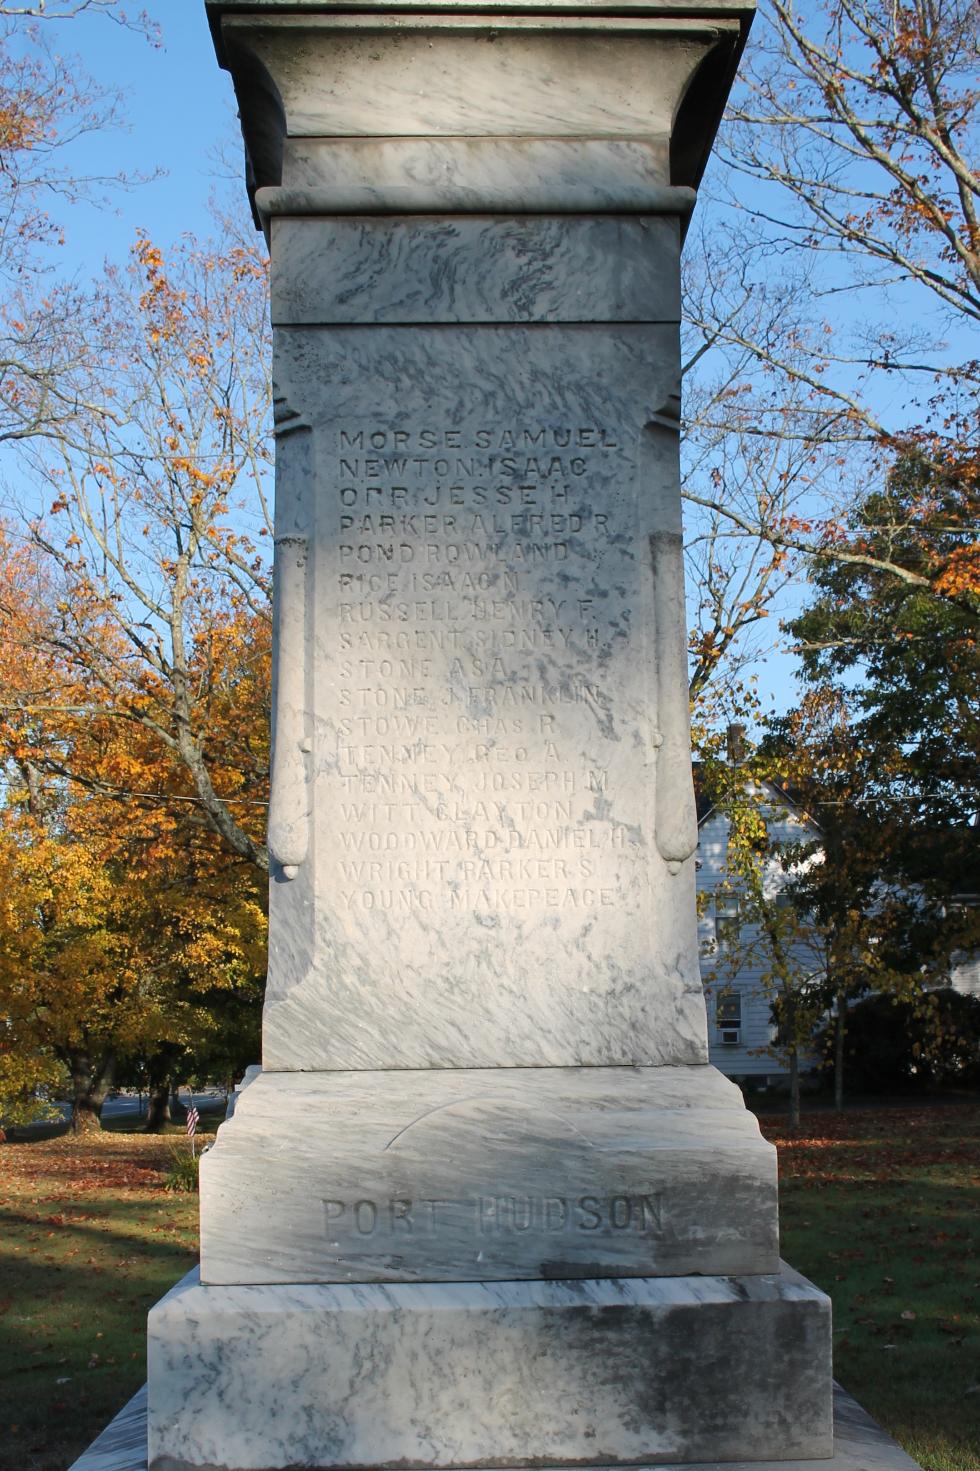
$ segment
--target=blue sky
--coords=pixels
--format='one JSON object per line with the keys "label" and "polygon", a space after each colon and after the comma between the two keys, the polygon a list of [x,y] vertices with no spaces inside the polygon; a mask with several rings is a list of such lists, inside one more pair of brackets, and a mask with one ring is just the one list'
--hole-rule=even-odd
{"label": "blue sky", "polygon": [[77,146],[76,158],[99,170],[118,170],[131,174],[160,172],[159,176],[125,193],[115,193],[107,209],[76,208],[68,224],[67,255],[73,269],[86,273],[97,271],[105,259],[123,260],[139,227],[162,243],[187,230],[207,235],[210,225],[206,206],[223,164],[216,155],[223,149],[237,170],[240,154],[235,106],[230,77],[218,68],[202,0],[135,0],[129,9],[146,9],[162,28],[162,48],[154,49],[140,36],[96,16],[76,20],[45,31],[64,54],[78,57],[83,67],[97,82],[121,89],[127,128],[96,136]]}
{"label": "blue sky", "polygon": [[[95,16],[41,28],[59,51],[78,58],[81,68],[98,82],[121,90],[126,127],[109,134],[100,133],[75,145],[74,162],[80,171],[155,175],[128,191],[116,191],[103,207],[76,206],[67,220],[66,243],[56,262],[59,272],[76,275],[80,282],[99,273],[105,261],[123,262],[139,229],[163,246],[187,230],[205,238],[212,229],[207,202],[217,187],[225,200],[237,200],[246,219],[247,209],[241,177],[241,147],[230,77],[217,64],[202,0],[131,0],[130,9],[145,8],[162,29],[162,46],[157,50],[139,35]],[[774,650],[759,660],[754,671],[764,704],[781,711],[796,702],[793,656]],[[782,598],[764,633],[775,641],[778,612],[790,610],[797,601],[793,590]]]}

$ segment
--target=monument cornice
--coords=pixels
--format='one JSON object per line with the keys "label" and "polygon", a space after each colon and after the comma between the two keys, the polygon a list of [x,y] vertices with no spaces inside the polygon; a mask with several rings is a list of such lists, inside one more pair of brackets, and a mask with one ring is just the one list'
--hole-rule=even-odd
{"label": "monument cornice", "polygon": [[243,120],[250,192],[260,225],[281,214],[564,213],[689,213],[720,117],[721,105],[744,43],[753,8],[727,0],[706,4],[548,4],[356,6],[309,0],[212,0],[208,10],[220,62],[232,74]]}
{"label": "monument cornice", "polygon": [[703,17],[736,18],[747,31],[756,7],[755,0],[713,0],[698,5],[697,0],[523,0],[482,0],[477,5],[470,0],[391,0],[382,6],[366,0],[205,0],[207,14],[220,60],[225,64],[221,52],[221,22],[225,15],[308,15],[316,13],[375,14],[423,13],[484,13],[496,16],[518,14],[550,16],[559,15]]}

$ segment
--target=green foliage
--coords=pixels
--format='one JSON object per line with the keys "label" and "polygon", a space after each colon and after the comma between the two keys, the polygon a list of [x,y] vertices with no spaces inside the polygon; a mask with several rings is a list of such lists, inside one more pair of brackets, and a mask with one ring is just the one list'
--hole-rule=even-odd
{"label": "green foliage", "polygon": [[171,1193],[189,1193],[199,1191],[199,1174],[200,1156],[194,1156],[181,1149],[173,1149],[171,1163],[165,1178],[165,1189]]}
{"label": "green foliage", "polygon": [[845,1045],[845,1063],[850,1089],[863,1093],[900,1093],[933,1087],[980,1087],[980,998],[945,989],[914,1002],[900,997],[871,996],[850,1007]]}
{"label": "green foliage", "polygon": [[[770,1002],[777,1037],[768,1050],[790,1068],[794,1116],[798,1111],[798,1069],[801,1059],[822,1044],[834,1054],[838,1103],[842,1101],[849,1051],[844,1045],[850,1005],[870,992],[900,1000],[913,1010],[924,1006],[930,990],[947,983],[951,952],[975,945],[980,912],[966,905],[951,905],[949,868],[920,879],[902,858],[913,850],[923,827],[881,774],[879,747],[866,743],[852,716],[852,692],[819,683],[807,691],[793,714],[771,722],[763,742],[735,764],[711,749],[702,767],[709,793],[730,820],[724,889],[739,895],[742,924],[713,955],[706,978],[718,991],[748,971],[754,972]],[[786,825],[797,824],[798,838],[786,839]]]}
{"label": "green foliage", "polygon": [[[928,993],[947,982],[952,954],[980,946],[980,908],[961,901],[977,881],[980,799],[980,675],[975,466],[949,462],[942,473],[923,456],[907,455],[896,462],[883,488],[870,491],[854,509],[846,534],[810,572],[816,598],[788,627],[802,656],[806,689],[797,711],[771,724],[762,752],[814,812],[822,830],[824,864],[811,867],[796,886],[795,901],[812,913],[829,934],[828,974],[839,1013],[871,991],[896,999],[898,1007],[864,1001],[861,1016],[881,1021],[880,1049],[894,1032],[888,1087],[925,1079],[895,1025],[900,1014],[913,1035],[907,1046],[927,1047],[917,1019],[929,1016]],[[838,1063],[849,1075],[866,1076],[862,1047],[837,1036]],[[849,561],[836,555],[842,550],[863,560]]]}
{"label": "green foliage", "polygon": [[832,560],[817,562],[810,575],[816,594],[810,606],[787,626],[800,651],[808,685],[844,692],[852,714],[851,737],[861,753],[867,797],[875,799],[879,820],[888,819],[893,869],[900,865],[908,877],[955,886],[964,862],[977,861],[968,828],[980,808],[980,673],[980,576],[976,571],[976,485],[965,469],[941,479],[922,461],[906,458],[895,464],[884,488],[865,497],[852,514],[846,545],[854,550],[906,569],[920,580],[910,583],[878,567]]}
{"label": "green foliage", "polygon": [[911,806],[898,798],[891,783],[891,770],[878,748],[866,745],[860,721],[853,718],[853,703],[861,697],[822,684],[807,691],[793,715],[771,723],[762,753],[775,770],[783,771],[799,800],[811,810],[820,827],[822,863],[811,865],[794,883],[794,901],[824,926],[832,943],[828,959],[836,990],[857,995],[871,987],[892,992],[924,991],[944,983],[952,950],[970,948],[977,917],[962,906],[950,906],[950,885],[942,873],[913,870],[905,859],[928,832]]}

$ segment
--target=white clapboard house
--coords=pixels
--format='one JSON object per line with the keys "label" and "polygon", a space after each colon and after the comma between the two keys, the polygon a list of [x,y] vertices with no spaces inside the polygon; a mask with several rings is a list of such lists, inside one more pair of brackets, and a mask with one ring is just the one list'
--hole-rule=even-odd
{"label": "white clapboard house", "polygon": [[[776,1084],[787,1074],[786,1063],[766,1051],[775,1039],[770,1000],[761,982],[759,966],[746,966],[736,975],[712,983],[708,978],[718,963],[718,951],[739,939],[746,921],[738,892],[731,889],[727,865],[729,818],[703,794],[695,765],[699,831],[699,845],[696,859],[699,900],[699,929],[708,1016],[709,1060],[730,1078],[760,1087]],[[752,793],[762,806],[769,834],[776,844],[809,842],[820,837],[820,829],[780,788],[765,782],[753,783]],[[777,860],[773,860],[765,881],[775,898],[787,879]],[[729,734],[729,759],[739,759],[742,727],[733,727]],[[801,969],[813,967],[813,952],[808,946],[800,958]]]}
{"label": "white clapboard house", "polygon": [[[730,1078],[759,1087],[777,1085],[787,1074],[786,1062],[769,1050],[775,1039],[770,1000],[761,982],[759,969],[745,965],[736,976],[710,982],[711,972],[718,967],[718,950],[738,939],[745,921],[738,893],[732,889],[727,868],[728,818],[705,794],[698,780],[698,768],[695,762],[695,783],[700,841],[696,858],[699,901],[699,931],[708,1016],[709,1060]],[[798,844],[821,838],[819,825],[794,802],[791,795],[775,785],[763,781],[753,784],[753,794],[761,805],[773,845]],[[956,991],[980,997],[980,950],[953,954],[948,983]],[[744,727],[732,726],[729,732],[729,760],[740,761],[744,744]],[[774,858],[767,876],[767,888],[776,899],[787,877]],[[976,886],[966,879],[958,902],[975,908],[980,902]],[[801,945],[800,969],[812,969],[814,957],[812,947]]]}
{"label": "white clapboard house", "polygon": [[[954,990],[980,998],[980,949],[953,953],[950,980]],[[980,907],[980,892],[977,881],[980,865],[974,862],[971,873],[965,873],[957,901],[960,906],[976,911]],[[976,847],[980,848],[980,814],[972,824],[977,841]]]}

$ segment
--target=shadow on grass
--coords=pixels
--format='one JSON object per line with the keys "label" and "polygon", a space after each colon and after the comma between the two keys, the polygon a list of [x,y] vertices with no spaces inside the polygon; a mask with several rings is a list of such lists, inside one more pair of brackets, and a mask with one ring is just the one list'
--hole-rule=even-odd
{"label": "shadow on grass", "polygon": [[71,1132],[70,1121],[62,1119],[31,1124],[2,1126],[4,1137],[0,1144],[33,1144],[65,1136]]}
{"label": "shadow on grass", "polygon": [[[103,1247],[118,1243],[127,1246],[129,1256],[135,1252],[148,1257],[165,1257],[178,1248],[172,1243],[151,1240],[138,1232],[116,1231],[104,1225],[88,1223],[97,1220],[104,1221],[112,1216],[124,1214],[133,1220],[133,1202],[120,1202],[115,1209],[102,1200],[97,1211],[82,1211],[83,1220],[73,1214],[72,1208],[68,1206],[47,1218],[24,1214],[9,1208],[0,1209],[0,1274],[9,1260],[7,1246],[14,1238],[14,1231],[26,1231],[52,1237],[54,1232],[46,1232],[45,1227],[54,1226],[54,1231],[66,1233],[74,1239],[77,1235],[90,1236]],[[19,1253],[16,1268],[19,1288],[23,1273],[33,1265]],[[140,1205],[145,1213],[153,1211],[164,1214],[166,1205],[140,1201]],[[197,1201],[188,1193],[178,1196],[181,1202]],[[161,1202],[168,1202],[177,1199],[161,1192]]]}
{"label": "shadow on grass", "polygon": [[868,1120],[862,1137],[816,1139],[782,1150],[781,1217],[783,1255],[831,1296],[834,1306],[835,1369],[839,1381],[931,1471],[980,1471],[980,1197],[978,1121],[973,1111],[958,1116],[944,1110]]}
{"label": "shadow on grass", "polygon": [[[146,1133],[145,1116],[119,1115],[103,1121],[102,1131],[108,1133]],[[202,1133],[213,1134],[225,1117],[225,1108],[223,1104],[220,1108],[207,1110],[201,1109],[197,1136],[199,1139]],[[187,1137],[185,1123],[169,1120],[153,1137],[168,1137],[172,1136]]]}
{"label": "shadow on grass", "polygon": [[65,1471],[146,1378],[146,1313],[192,1265],[193,1253],[173,1247],[167,1255],[161,1251],[151,1265],[128,1277],[108,1264],[98,1268],[18,1263],[17,1288],[21,1313],[8,1309],[3,1318],[0,1386],[0,1469],[9,1471]]}
{"label": "shadow on grass", "polygon": [[0,1213],[0,1341],[0,1421],[43,1428],[45,1412],[56,1415],[62,1400],[71,1401],[101,1371],[114,1370],[138,1383],[144,1373],[146,1312],[196,1261],[196,1244],[189,1221],[153,1202],[107,1201],[99,1204],[97,1217],[90,1221],[75,1220],[69,1210],[59,1215],[60,1225],[7,1210]]}

